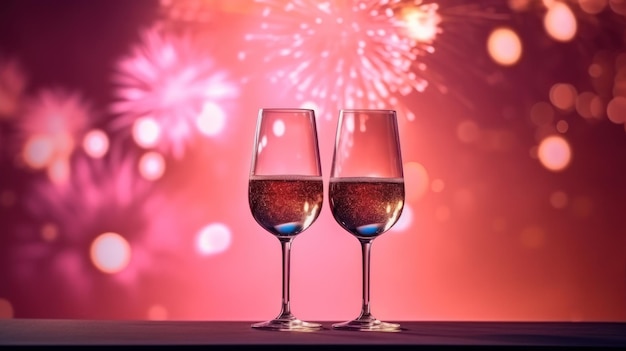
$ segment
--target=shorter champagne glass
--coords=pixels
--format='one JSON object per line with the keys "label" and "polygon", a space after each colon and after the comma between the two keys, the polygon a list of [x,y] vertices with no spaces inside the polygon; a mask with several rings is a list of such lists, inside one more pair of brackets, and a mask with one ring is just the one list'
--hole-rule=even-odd
{"label": "shorter champagne glass", "polygon": [[319,215],[323,201],[323,185],[314,111],[305,109],[261,109],[258,116],[248,190],[248,196],[251,213],[258,224],[268,232],[277,237],[281,244],[282,250],[282,307],[278,316],[271,320],[253,324],[252,328],[283,331],[311,331],[321,329],[321,324],[302,321],[293,315],[290,308],[290,255],[292,242],[296,236],[311,226]]}
{"label": "shorter champagne glass", "polygon": [[363,302],[360,315],[356,319],[341,323],[333,324],[334,329],[365,331],[400,331],[400,325],[381,321],[375,318],[370,312],[370,251],[373,240],[390,229],[397,221],[403,209],[405,193],[402,162],[396,116],[396,112],[392,110],[362,110],[341,110],[338,120],[329,188],[329,203],[334,218],[341,227],[358,239],[362,249],[362,284]]}

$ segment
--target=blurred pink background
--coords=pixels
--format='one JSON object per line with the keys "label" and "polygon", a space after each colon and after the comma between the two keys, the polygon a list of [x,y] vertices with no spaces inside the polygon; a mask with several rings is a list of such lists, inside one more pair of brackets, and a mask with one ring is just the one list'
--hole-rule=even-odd
{"label": "blurred pink background", "polygon": [[[616,0],[363,1],[123,0],[4,0],[0,5],[0,318],[31,318],[218,320],[267,320],[279,313],[281,288],[280,246],[278,240],[255,223],[247,204],[247,184],[257,112],[261,107],[305,107],[316,111],[325,185],[328,181],[334,134],[339,108],[392,108],[398,112],[407,196],[400,222],[372,244],[371,311],[384,320],[507,320],[626,321],[626,157],[626,4]],[[305,320],[347,320],[357,316],[362,302],[359,241],[338,227],[326,202],[318,220],[293,241],[291,303],[294,314]]]}

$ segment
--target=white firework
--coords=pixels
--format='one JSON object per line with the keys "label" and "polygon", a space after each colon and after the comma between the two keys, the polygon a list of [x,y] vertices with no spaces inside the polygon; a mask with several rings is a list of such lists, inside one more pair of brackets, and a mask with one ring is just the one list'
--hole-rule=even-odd
{"label": "white firework", "polygon": [[[312,103],[326,112],[333,112],[339,108],[398,108],[402,106],[400,98],[414,92],[423,92],[429,85],[427,67],[420,58],[434,52],[433,43],[439,31],[438,25],[441,19],[437,13],[438,4],[424,4],[420,1],[380,0],[314,1],[298,0],[290,1],[256,0],[262,8],[260,23],[257,30],[246,33],[247,48],[238,53],[240,60],[247,62],[254,61],[256,71],[261,63],[271,82],[282,85],[294,92],[296,99],[304,103]],[[413,114],[409,112],[406,118],[413,119]]]}

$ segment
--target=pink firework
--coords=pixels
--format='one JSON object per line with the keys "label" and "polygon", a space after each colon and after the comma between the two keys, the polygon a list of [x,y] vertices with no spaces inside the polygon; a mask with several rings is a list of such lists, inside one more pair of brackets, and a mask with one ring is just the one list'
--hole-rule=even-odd
{"label": "pink firework", "polygon": [[231,103],[238,94],[238,88],[229,81],[227,72],[218,68],[208,53],[195,43],[191,36],[170,34],[157,27],[142,32],[141,43],[134,47],[131,54],[118,62],[117,71],[114,80],[117,85],[116,91],[117,101],[111,105],[112,112],[119,115],[113,127],[128,128],[140,119],[154,121],[158,129],[156,134],[155,147],[164,153],[170,153],[176,158],[183,157],[187,146],[202,130],[202,125],[210,124],[213,118],[221,119],[226,104]]}
{"label": "pink firework", "polygon": [[[238,54],[242,61],[267,66],[261,71],[266,71],[271,82],[282,85],[294,93],[297,100],[318,106],[329,120],[337,108],[398,108],[402,106],[400,98],[415,92],[423,92],[429,84],[427,67],[421,58],[434,52],[433,44],[440,31],[438,26],[441,19],[437,13],[438,4],[424,4],[420,1],[380,0],[316,1],[290,1],[256,0],[262,8],[258,28],[245,35],[247,47]],[[407,112],[407,118],[413,119],[413,113]]]}
{"label": "pink firework", "polygon": [[[180,218],[166,200],[153,192],[153,184],[138,176],[137,161],[134,157],[124,156],[118,148],[103,159],[94,159],[79,153],[72,159],[70,181],[61,186],[48,182],[35,183],[31,188],[32,192],[24,198],[25,209],[31,218],[27,225],[30,235],[23,235],[22,244],[13,251],[15,260],[19,260],[19,277],[31,280],[36,274],[56,277],[64,288],[62,293],[85,303],[97,293],[98,284],[112,284],[125,289],[136,289],[139,278],[148,276],[158,268],[164,269],[159,263],[168,263],[168,254],[175,255],[181,247],[175,245],[183,238],[155,227],[152,222],[155,217],[162,223]],[[106,240],[106,236],[116,238],[117,241]]]}
{"label": "pink firework", "polygon": [[67,174],[67,166],[70,158],[75,148],[89,124],[92,114],[91,107],[79,93],[67,91],[63,89],[47,89],[39,92],[37,96],[25,102],[24,110],[16,122],[16,127],[18,131],[18,137],[22,146],[22,160],[30,167],[36,169],[46,169],[53,180],[58,181],[65,181]]}

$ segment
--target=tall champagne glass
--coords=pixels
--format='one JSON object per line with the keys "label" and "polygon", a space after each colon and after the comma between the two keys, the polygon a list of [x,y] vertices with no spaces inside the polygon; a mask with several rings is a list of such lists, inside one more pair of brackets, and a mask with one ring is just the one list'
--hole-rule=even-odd
{"label": "tall champagne glass", "polygon": [[403,209],[405,193],[402,162],[398,132],[396,112],[392,110],[351,110],[345,109],[340,111],[335,140],[334,151],[329,187],[329,202],[333,216],[341,227],[358,239],[362,248],[362,293],[363,299],[361,313],[356,319],[332,325],[334,329],[365,331],[400,331],[400,325],[381,321],[374,317],[370,310],[370,251],[373,240],[390,229],[397,221]]}
{"label": "tall champagne glass", "polygon": [[274,319],[253,324],[252,328],[286,331],[306,331],[320,329],[322,324],[302,321],[293,315],[290,308],[290,254],[292,242],[296,236],[311,226],[319,215],[323,201],[323,186],[314,111],[305,109],[259,109],[248,189],[248,199],[251,212],[256,222],[268,232],[276,236],[281,243],[282,251],[282,307],[279,315]]}

